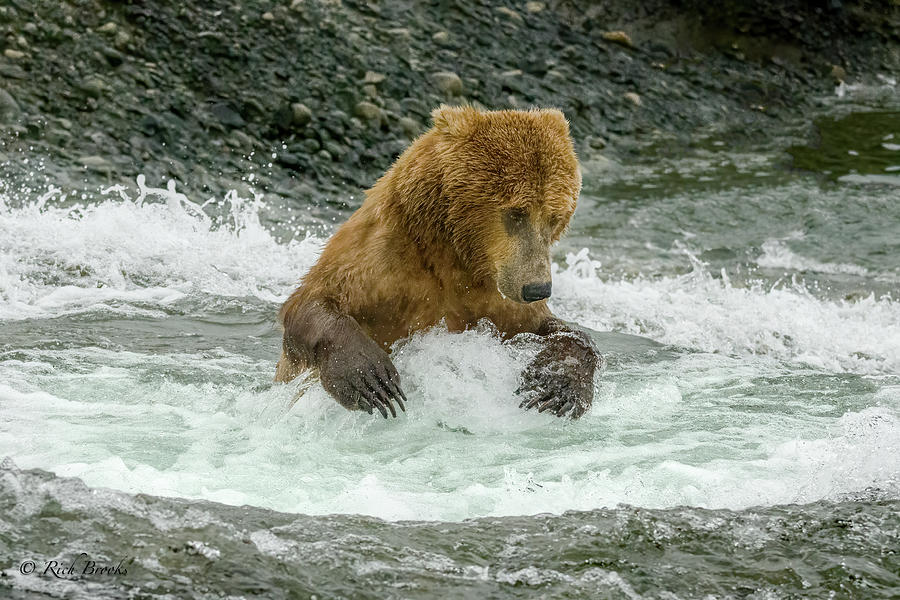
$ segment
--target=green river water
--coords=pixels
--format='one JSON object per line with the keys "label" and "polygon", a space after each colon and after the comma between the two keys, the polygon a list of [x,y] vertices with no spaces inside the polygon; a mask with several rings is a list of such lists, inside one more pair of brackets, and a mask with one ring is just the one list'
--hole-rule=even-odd
{"label": "green river water", "polygon": [[[9,457],[0,469],[0,589],[5,597],[118,598],[331,598],[900,598],[900,122],[895,88],[877,104],[838,102],[816,120],[818,134],[809,145],[789,140],[782,147],[739,151],[714,136],[681,157],[656,147],[634,164],[585,159],[585,188],[568,236],[555,251],[553,310],[591,329],[609,364],[596,380],[594,408],[576,423],[520,410],[514,392],[520,367],[537,349],[502,345],[486,328],[453,335],[437,327],[397,346],[394,357],[409,400],[407,413],[389,422],[340,409],[317,384],[271,384],[280,338],[274,319],[279,305],[316,258],[328,234],[303,206],[268,206],[265,199],[231,194],[207,204],[144,178],[82,197],[20,181],[0,180],[0,457]],[[87,561],[124,568],[128,573],[83,573]],[[45,570],[54,559],[77,572],[58,576]],[[310,387],[295,405],[291,399],[303,385]]]}

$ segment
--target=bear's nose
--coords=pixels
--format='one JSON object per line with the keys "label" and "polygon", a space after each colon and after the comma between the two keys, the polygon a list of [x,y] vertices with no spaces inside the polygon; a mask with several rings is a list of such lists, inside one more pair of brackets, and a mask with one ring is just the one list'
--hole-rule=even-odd
{"label": "bear's nose", "polygon": [[532,302],[544,299],[550,297],[552,284],[550,281],[545,283],[532,283],[524,285],[522,289],[522,297],[525,302]]}

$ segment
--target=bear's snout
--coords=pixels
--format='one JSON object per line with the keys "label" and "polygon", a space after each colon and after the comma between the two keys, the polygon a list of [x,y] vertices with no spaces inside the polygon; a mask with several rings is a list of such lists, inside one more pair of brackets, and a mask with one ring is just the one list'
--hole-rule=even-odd
{"label": "bear's snout", "polygon": [[533,302],[545,299],[551,297],[552,282],[549,281],[544,283],[531,283],[527,284],[522,287],[522,297],[525,302]]}

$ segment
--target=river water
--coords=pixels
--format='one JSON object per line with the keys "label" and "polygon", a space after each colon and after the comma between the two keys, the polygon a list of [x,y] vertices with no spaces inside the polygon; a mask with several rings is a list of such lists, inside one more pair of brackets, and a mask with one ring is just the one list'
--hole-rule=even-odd
{"label": "river water", "polygon": [[[18,179],[0,183],[0,458],[0,584],[14,596],[109,597],[412,597],[768,598],[892,598],[900,590],[900,112],[879,106],[837,104],[820,117],[821,145],[791,149],[803,171],[794,170],[784,148],[738,152],[713,136],[686,156],[652,155],[631,166],[586,159],[585,188],[568,237],[555,251],[553,310],[591,329],[609,364],[596,380],[594,408],[576,423],[518,409],[517,374],[535,348],[504,346],[487,327],[455,335],[437,327],[396,346],[394,358],[409,398],[408,413],[390,421],[340,409],[316,383],[271,384],[281,336],[273,320],[280,303],[315,260],[331,229],[318,212],[236,192],[211,200],[185,197],[165,182],[124,181],[84,196]],[[54,576],[43,571],[50,560],[76,560],[127,565],[127,574]],[[850,122],[858,136],[840,136]]]}

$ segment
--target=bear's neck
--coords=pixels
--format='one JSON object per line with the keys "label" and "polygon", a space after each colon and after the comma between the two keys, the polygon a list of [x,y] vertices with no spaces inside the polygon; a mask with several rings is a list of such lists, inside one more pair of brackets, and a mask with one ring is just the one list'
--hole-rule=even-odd
{"label": "bear's neck", "polygon": [[383,224],[391,231],[403,233],[395,238],[395,244],[407,246],[397,254],[408,259],[415,257],[445,291],[455,293],[466,289],[469,293],[491,289],[492,284],[483,276],[476,276],[453,246],[447,224],[448,200],[442,193],[442,174],[436,167],[438,163],[433,139],[426,135],[416,141],[397,160],[394,165],[367,193],[367,202],[372,204],[371,217]]}

